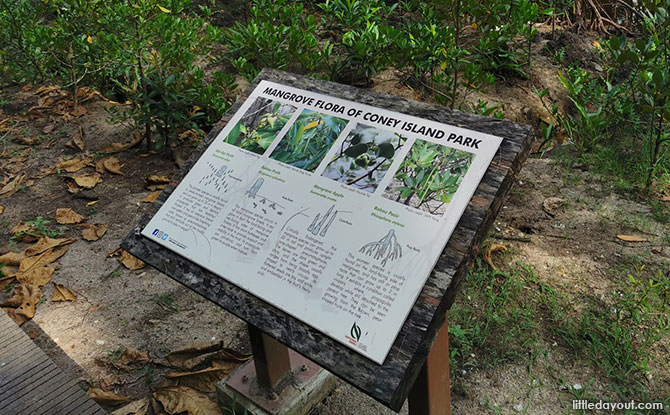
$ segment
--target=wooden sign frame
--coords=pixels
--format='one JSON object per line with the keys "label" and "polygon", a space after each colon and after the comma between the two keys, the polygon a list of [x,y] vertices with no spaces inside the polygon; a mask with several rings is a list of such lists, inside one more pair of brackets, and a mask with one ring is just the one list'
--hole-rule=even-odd
{"label": "wooden sign frame", "polygon": [[[161,194],[148,213],[134,228],[120,246],[155,268],[261,330],[351,384],[378,401],[396,411],[400,410],[424,364],[438,332],[465,276],[502,205],[504,199],[530,150],[531,131],[529,126],[450,110],[444,107],[404,99],[325,81],[317,80],[280,71],[264,69],[239,98],[237,102],[207,136]],[[141,235],[141,231],[182,179],[261,80],[266,80],[464,128],[503,137],[503,142],[479,185],[397,337],[383,365],[377,364],[264,301]]]}

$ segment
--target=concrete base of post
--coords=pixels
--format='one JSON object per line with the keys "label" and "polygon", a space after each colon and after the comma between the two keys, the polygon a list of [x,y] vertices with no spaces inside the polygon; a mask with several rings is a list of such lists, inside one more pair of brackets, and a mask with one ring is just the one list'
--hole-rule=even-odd
{"label": "concrete base of post", "polygon": [[[249,415],[306,415],[335,388],[335,377],[327,371],[293,351],[289,351],[291,366],[291,372],[287,374],[275,388],[270,389],[259,384],[253,360],[242,366],[228,377],[216,384],[216,391],[220,406],[224,409],[224,414],[234,413],[241,414],[246,410]],[[231,408],[234,412],[225,411]]]}

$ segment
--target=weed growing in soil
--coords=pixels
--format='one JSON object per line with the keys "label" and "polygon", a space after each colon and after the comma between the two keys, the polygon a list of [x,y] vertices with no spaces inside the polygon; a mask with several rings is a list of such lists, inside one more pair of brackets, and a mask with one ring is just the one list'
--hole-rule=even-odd
{"label": "weed growing in soil", "polygon": [[57,238],[64,235],[69,229],[67,226],[57,226],[51,225],[51,221],[45,219],[41,216],[37,216],[34,221],[26,221],[25,224],[32,228],[29,230],[18,232],[11,237],[11,242],[17,243],[15,241],[25,236]]}
{"label": "weed growing in soil", "polygon": [[154,300],[155,303],[165,310],[175,312],[180,310],[176,304],[176,299],[172,295],[168,293],[164,293],[156,297]]}
{"label": "weed growing in soil", "polygon": [[[467,275],[463,297],[465,305],[455,305],[450,312],[450,356],[453,368],[464,369],[469,367],[498,365],[503,362],[540,355],[540,341],[551,342],[555,340],[576,358],[585,359],[611,384],[614,395],[608,398],[627,399],[663,400],[664,396],[649,396],[645,386],[650,365],[659,364],[652,348],[657,342],[670,334],[670,277],[661,271],[648,275],[643,266],[638,266],[634,272],[628,274],[606,299],[587,298],[587,308],[576,313],[573,306],[574,300],[570,295],[540,280],[530,266],[518,264],[503,272],[493,271],[478,261],[476,268]],[[538,323],[543,315],[545,324]]]}
{"label": "weed growing in soil", "polygon": [[538,319],[538,302],[523,301],[528,285],[524,277],[525,269],[514,270],[509,272],[492,271],[484,264],[478,261],[474,270],[467,275],[464,287],[467,287],[463,294],[464,306],[455,305],[449,312],[450,355],[451,363],[457,371],[475,366],[489,366],[526,357],[534,345],[538,342],[541,335]]}

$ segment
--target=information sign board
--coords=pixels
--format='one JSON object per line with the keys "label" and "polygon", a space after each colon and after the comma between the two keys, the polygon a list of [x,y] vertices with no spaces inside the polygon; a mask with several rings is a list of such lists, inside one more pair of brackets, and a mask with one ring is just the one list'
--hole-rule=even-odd
{"label": "information sign board", "polygon": [[143,229],[141,234],[269,303],[381,365],[501,142],[500,137],[265,80],[261,81]]}

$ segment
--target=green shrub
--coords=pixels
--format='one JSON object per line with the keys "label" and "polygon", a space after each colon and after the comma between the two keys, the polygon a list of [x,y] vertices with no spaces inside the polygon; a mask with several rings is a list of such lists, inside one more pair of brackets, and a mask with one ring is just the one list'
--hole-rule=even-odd
{"label": "green shrub", "polygon": [[609,62],[610,73],[627,75],[628,82],[621,82],[626,89],[627,98],[635,108],[636,112],[642,114],[642,119],[637,122],[636,133],[643,137],[647,173],[644,188],[649,189],[656,173],[660,170],[668,171],[667,154],[670,142],[670,74],[667,70],[670,66],[670,17],[667,12],[670,8],[670,0],[646,0],[642,2],[645,8],[641,35],[635,39],[630,39],[623,36],[611,38],[605,45]]}
{"label": "green shrub", "polygon": [[285,0],[276,1],[266,0],[257,0],[250,9],[251,18],[245,23],[236,23],[234,27],[226,32],[225,39],[234,66],[249,80],[253,79],[263,67],[281,69],[304,74],[325,72],[332,51],[332,45],[328,42],[320,43],[316,37],[317,21],[314,16],[306,14],[303,3]]}
{"label": "green shrub", "polygon": [[34,0],[0,0],[0,43],[2,47],[0,51],[0,75],[3,82],[16,82],[20,83],[42,81],[47,78],[46,43],[47,36],[46,31],[44,13],[47,8],[45,3]]}
{"label": "green shrub", "polygon": [[206,23],[207,9],[203,18],[188,13],[191,0],[134,0],[134,2],[109,4],[106,13],[108,24],[115,24],[116,30],[106,33],[105,42],[109,49],[116,52],[115,61],[124,63],[122,74],[113,80],[125,98],[131,101],[131,105],[122,109],[112,108],[112,121],[129,123],[136,128],[143,128],[148,146],[151,146],[151,134],[153,130],[159,131],[161,138],[160,144],[165,145],[185,130],[213,124],[229,106],[229,93],[233,86],[232,78],[221,73],[213,75],[212,81],[204,79],[203,65],[212,60],[213,47],[220,41],[220,30]]}

